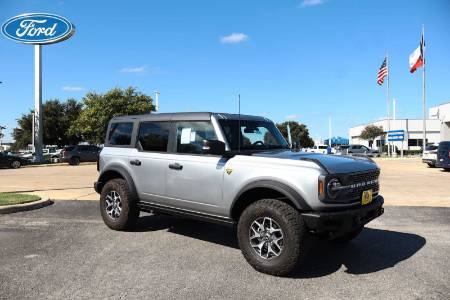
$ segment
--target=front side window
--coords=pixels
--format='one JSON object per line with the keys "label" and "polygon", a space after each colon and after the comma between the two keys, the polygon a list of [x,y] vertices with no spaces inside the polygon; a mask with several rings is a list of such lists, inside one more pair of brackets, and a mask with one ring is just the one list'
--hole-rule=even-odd
{"label": "front side window", "polygon": [[139,135],[138,139],[144,151],[151,151],[166,152],[168,143],[170,128],[170,122],[143,122],[140,126],[139,131]]}
{"label": "front side window", "polygon": [[111,126],[108,141],[109,139],[109,144],[114,145],[130,145],[131,143],[131,139],[133,128],[133,123],[131,122],[118,122],[120,123],[115,123],[111,124]]}
{"label": "front side window", "polygon": [[217,140],[217,137],[214,128],[210,122],[206,121],[194,121],[192,122],[177,122],[176,125],[177,141],[176,148],[178,153],[184,153],[201,154],[203,151],[203,140]]}
{"label": "front side window", "polygon": [[219,122],[229,143],[231,150],[238,150],[239,146],[241,150],[255,150],[278,149],[284,149],[289,147],[286,141],[274,124],[272,122],[251,120],[235,120],[221,119]]}

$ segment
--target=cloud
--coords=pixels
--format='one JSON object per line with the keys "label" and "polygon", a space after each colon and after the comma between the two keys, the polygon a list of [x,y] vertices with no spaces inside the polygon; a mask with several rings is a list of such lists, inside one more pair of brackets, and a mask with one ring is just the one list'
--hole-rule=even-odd
{"label": "cloud", "polygon": [[246,34],[242,33],[233,33],[227,36],[224,36],[220,38],[221,43],[239,43],[248,40],[248,36]]}
{"label": "cloud", "polygon": [[299,5],[302,7],[307,7],[320,5],[324,3],[324,0],[303,0],[301,4]]}
{"label": "cloud", "polygon": [[284,118],[287,120],[294,120],[299,118],[301,116],[297,114],[290,114],[292,115],[288,115]]}
{"label": "cloud", "polygon": [[126,73],[142,73],[146,71],[146,67],[145,66],[141,66],[139,67],[129,67],[123,68],[119,71]]}
{"label": "cloud", "polygon": [[62,91],[71,92],[77,92],[83,91],[87,90],[83,87],[75,86],[64,86],[60,89],[62,89]]}

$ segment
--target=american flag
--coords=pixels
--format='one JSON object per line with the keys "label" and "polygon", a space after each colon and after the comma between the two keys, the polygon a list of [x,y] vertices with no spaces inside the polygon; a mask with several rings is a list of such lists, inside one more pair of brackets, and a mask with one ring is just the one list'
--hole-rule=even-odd
{"label": "american flag", "polygon": [[384,78],[388,75],[387,60],[386,58],[385,58],[378,72],[377,81],[378,84],[381,85],[383,84],[384,80]]}

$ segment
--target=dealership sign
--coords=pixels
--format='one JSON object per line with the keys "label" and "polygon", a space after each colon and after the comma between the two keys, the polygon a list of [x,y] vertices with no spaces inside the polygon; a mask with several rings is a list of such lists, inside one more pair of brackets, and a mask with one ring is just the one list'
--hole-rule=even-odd
{"label": "dealership sign", "polygon": [[2,33],[8,38],[18,42],[29,44],[41,44],[39,45],[56,43],[67,39],[73,35],[75,31],[75,28],[73,24],[63,17],[51,14],[41,13],[32,13],[28,14],[22,14],[9,19],[2,25]]}
{"label": "dealership sign", "polygon": [[405,139],[405,134],[404,130],[390,130],[392,131],[388,131],[388,141],[404,141]]}
{"label": "dealership sign", "polygon": [[34,45],[35,93],[35,107],[33,117],[33,136],[32,140],[34,148],[36,162],[40,162],[44,161],[43,156],[43,124],[42,101],[42,46],[63,41],[71,37],[75,31],[74,25],[65,18],[53,14],[41,13],[29,13],[13,17],[5,21],[1,28],[3,35],[14,41],[26,44]]}

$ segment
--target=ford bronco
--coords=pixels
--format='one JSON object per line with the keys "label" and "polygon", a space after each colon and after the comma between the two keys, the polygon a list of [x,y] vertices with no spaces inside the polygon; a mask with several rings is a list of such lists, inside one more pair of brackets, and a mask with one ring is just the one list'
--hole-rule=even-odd
{"label": "ford bronco", "polygon": [[168,113],[114,117],[109,124],[105,144],[98,161],[99,179],[93,186],[100,195],[100,208],[103,219],[107,226],[115,230],[130,230],[139,217],[140,211],[177,215],[237,226],[237,238],[244,257],[256,270],[273,275],[283,275],[289,273],[305,259],[311,234],[337,241],[348,241],[354,238],[362,231],[365,224],[383,214],[383,199],[379,192],[379,168],[370,158],[327,155],[292,151],[284,138],[272,121],[264,117],[206,112],[202,113]]}

